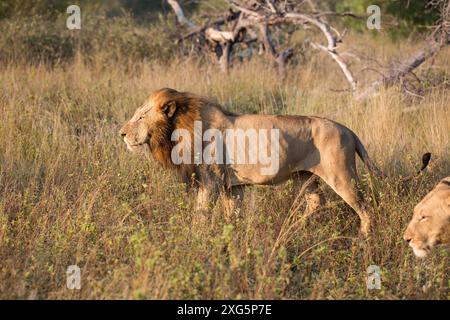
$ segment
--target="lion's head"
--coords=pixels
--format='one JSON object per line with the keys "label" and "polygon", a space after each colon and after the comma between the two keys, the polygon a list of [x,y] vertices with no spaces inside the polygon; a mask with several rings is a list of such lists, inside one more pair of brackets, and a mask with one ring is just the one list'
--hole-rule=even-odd
{"label": "lion's head", "polygon": [[187,164],[175,165],[171,158],[171,152],[175,144],[172,140],[171,136],[175,129],[184,129],[194,135],[194,121],[202,121],[205,128],[212,122],[222,115],[228,114],[217,104],[205,98],[186,92],[179,92],[173,89],[167,88],[163,88],[154,92],[149,96],[141,107],[137,109],[132,118],[121,128],[119,132],[122,136],[129,150],[133,152],[143,149],[147,149],[159,163],[168,168],[178,171],[182,176],[183,181],[190,178],[196,169],[194,164]]}
{"label": "lion's head", "polygon": [[423,200],[415,207],[413,217],[404,234],[404,239],[408,241],[416,256],[422,258],[426,256],[437,244],[450,242],[450,176],[440,181],[440,182],[431,192],[427,194]]}

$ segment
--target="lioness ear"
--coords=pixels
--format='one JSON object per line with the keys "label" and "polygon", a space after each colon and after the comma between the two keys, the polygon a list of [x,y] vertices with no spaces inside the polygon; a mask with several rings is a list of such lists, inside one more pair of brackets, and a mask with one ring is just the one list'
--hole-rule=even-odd
{"label": "lioness ear", "polygon": [[169,101],[163,106],[162,111],[170,118],[172,117],[176,110],[176,102],[174,101]]}

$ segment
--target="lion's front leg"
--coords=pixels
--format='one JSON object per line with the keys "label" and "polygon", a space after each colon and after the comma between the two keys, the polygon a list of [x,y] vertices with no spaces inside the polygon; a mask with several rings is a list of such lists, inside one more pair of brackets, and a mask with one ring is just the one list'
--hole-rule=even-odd
{"label": "lion's front leg", "polygon": [[218,195],[217,187],[208,185],[204,185],[199,187],[197,197],[194,216],[193,220],[194,224],[202,224],[208,221],[210,213],[210,209],[215,205]]}
{"label": "lion's front leg", "polygon": [[227,222],[232,222],[233,218],[241,218],[241,210],[245,187],[243,186],[233,186],[223,192],[222,199],[223,206],[225,214],[225,218]]}

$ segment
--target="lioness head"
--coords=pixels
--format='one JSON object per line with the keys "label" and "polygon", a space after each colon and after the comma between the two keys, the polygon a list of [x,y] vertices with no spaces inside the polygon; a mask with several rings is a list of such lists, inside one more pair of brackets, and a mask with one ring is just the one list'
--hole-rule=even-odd
{"label": "lioness head", "polygon": [[450,176],[439,182],[437,186],[415,207],[413,217],[404,234],[404,238],[409,244],[417,257],[424,258],[437,244],[450,242]]}

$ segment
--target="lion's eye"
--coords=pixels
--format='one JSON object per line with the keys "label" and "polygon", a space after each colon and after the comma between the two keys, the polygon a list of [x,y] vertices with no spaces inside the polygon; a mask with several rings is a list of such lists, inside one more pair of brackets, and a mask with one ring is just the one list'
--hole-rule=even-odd
{"label": "lion's eye", "polygon": [[429,218],[426,216],[422,216],[419,218],[419,222],[422,222],[427,220]]}

